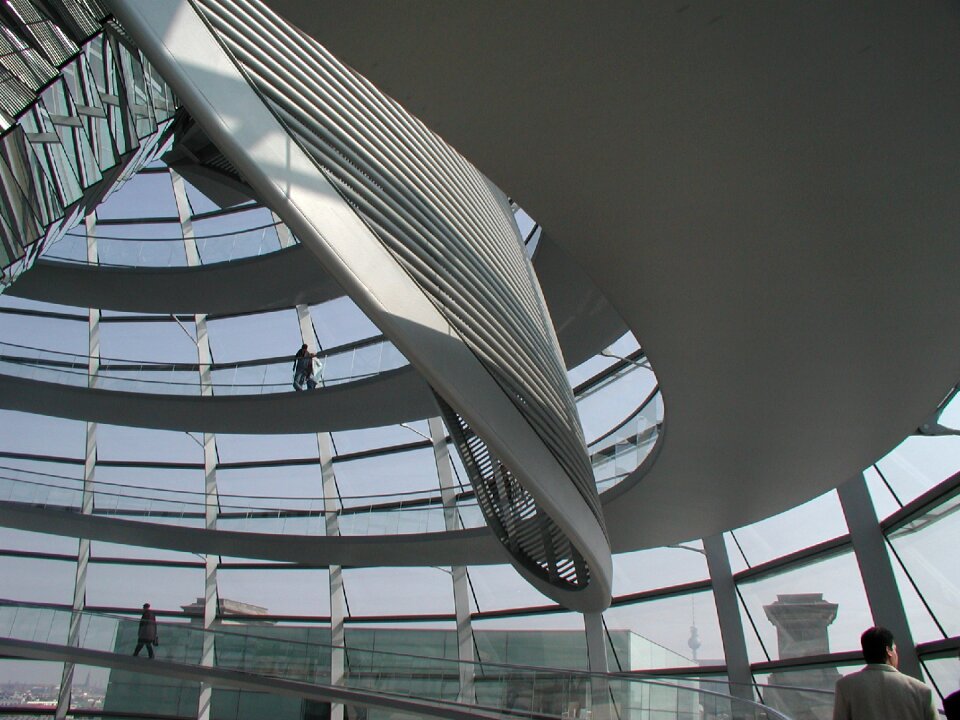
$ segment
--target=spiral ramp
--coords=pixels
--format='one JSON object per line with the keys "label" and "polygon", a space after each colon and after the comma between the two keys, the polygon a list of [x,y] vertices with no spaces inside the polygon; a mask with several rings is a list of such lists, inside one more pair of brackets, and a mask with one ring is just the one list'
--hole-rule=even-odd
{"label": "spiral ramp", "polygon": [[[116,67],[85,74],[112,77],[124,69],[124,84],[142,94],[119,107],[130,110],[126,125],[153,141],[137,146],[137,165],[122,165],[130,173],[152,161],[175,129],[174,112],[180,102],[245,182],[276,212],[333,278],[401,350],[430,387],[455,438],[490,527],[521,573],[545,594],[573,609],[598,612],[610,602],[611,560],[603,514],[556,336],[539,285],[523,250],[506,198],[455,152],[402,109],[307,38],[258,5],[245,3],[119,3],[83,5],[86,35],[76,39],[77,65],[83,71],[97,51],[117,59]],[[85,158],[77,167],[71,194],[52,181],[43,192],[22,194],[20,206],[31,200],[32,240],[16,250],[7,237],[9,283],[34,261],[42,250],[116,186],[86,168],[109,165],[98,153],[109,119],[88,111],[95,103],[54,117],[46,133],[27,133],[22,119],[7,136],[25,144],[54,144],[53,129],[67,127],[73,146],[60,133],[60,156]],[[5,390],[7,407],[20,407],[42,398],[46,388],[16,379]],[[232,417],[256,417],[256,410],[239,407],[252,399],[232,398]],[[52,99],[40,95],[26,111],[40,117]],[[157,405],[158,417],[178,398],[136,398]],[[94,26],[111,10],[117,18],[104,33]],[[91,420],[108,416],[88,407],[80,413]],[[126,38],[131,36],[142,54],[132,58]],[[263,31],[251,35],[248,21],[255,16]],[[101,82],[99,105],[113,101]],[[274,51],[282,39],[293,52],[282,55]],[[20,160],[25,172],[34,170],[38,160]],[[78,274],[75,269],[48,267],[51,273]],[[405,412],[423,416],[414,400]],[[332,420],[339,404],[327,403]],[[86,387],[72,394],[91,398]],[[217,429],[213,416],[204,423]]]}

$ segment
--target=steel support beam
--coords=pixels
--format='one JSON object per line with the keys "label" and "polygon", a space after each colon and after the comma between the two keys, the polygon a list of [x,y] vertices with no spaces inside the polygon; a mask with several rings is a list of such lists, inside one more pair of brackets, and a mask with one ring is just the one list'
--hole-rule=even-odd
{"label": "steel support beam", "polygon": [[865,479],[862,473],[838,487],[838,494],[850,534],[864,587],[874,623],[889,629],[896,639],[901,671],[923,681],[923,675],[897,583],[876,512]]}
{"label": "steel support beam", "polygon": [[727,669],[727,675],[731,683],[730,691],[731,695],[753,701],[752,678],[736,588],[723,535],[714,535],[703,539],[703,544],[714,595]]}
{"label": "steel support beam", "polygon": [[[84,610],[87,572],[90,559],[91,539],[82,537],[78,541],[78,552],[73,600],[73,612],[68,633],[68,645],[78,646],[80,613]],[[87,421],[86,428],[85,453],[81,513],[87,515],[93,514],[95,494],[95,476],[97,456],[97,423]],[[97,384],[100,354],[100,330],[101,310],[91,307],[88,311],[88,388],[95,388]],[[55,715],[56,720],[64,720],[69,712],[72,694],[72,683],[74,672],[74,663],[64,662]],[[96,236],[96,215],[92,213],[85,218],[85,227],[87,238],[87,261],[91,264],[98,264],[98,250]]]}
{"label": "steel support beam", "polygon": [[[474,640],[469,603],[469,580],[466,565],[451,566],[458,649],[458,659],[461,663],[460,668],[460,688],[457,702],[472,703],[476,702],[475,680],[475,667],[471,664],[476,661]],[[445,530],[452,531],[462,529],[456,503],[456,489],[453,478],[453,470],[443,421],[438,417],[428,419],[428,426],[439,482],[445,522]]]}

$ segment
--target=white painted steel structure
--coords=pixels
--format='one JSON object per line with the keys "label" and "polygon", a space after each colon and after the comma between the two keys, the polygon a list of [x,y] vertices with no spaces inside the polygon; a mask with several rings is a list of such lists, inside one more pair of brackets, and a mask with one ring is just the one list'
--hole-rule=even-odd
{"label": "white painted steel structure", "polygon": [[[898,24],[899,2],[883,2],[874,23],[844,8],[682,7],[662,11],[616,2],[587,18],[575,3],[510,8],[510,13],[431,3],[376,5],[328,3],[314,25],[313,3],[271,1],[310,35],[297,34],[265,7],[242,1],[115,2],[120,24],[97,42],[145,68],[143,50],[159,70],[127,73],[120,85],[155,95],[166,119],[175,106],[167,81],[229,161],[304,244],[259,259],[179,270],[38,267],[19,295],[91,308],[83,389],[0,376],[4,408],[118,425],[203,431],[204,528],[114,518],[96,506],[97,435],[87,442],[80,507],[0,500],[0,526],[80,539],[71,607],[82,611],[92,542],[203,554],[204,625],[214,624],[224,556],[325,568],[330,606],[320,614],[336,633],[349,633],[348,578],[361,567],[445,566],[452,575],[456,652],[464,661],[479,651],[470,626],[511,612],[481,610],[470,576],[504,560],[506,546],[525,575],[547,595],[586,614],[586,663],[599,670],[609,661],[606,625],[642,606],[652,617],[663,604],[691,601],[693,669],[705,598],[722,646],[712,663],[747,698],[758,675],[857,662],[849,638],[818,657],[775,657],[759,611],[783,588],[803,594],[825,589],[809,567],[845,566],[843,585],[863,586],[858,621],[893,626],[903,651],[904,670],[936,680],[960,644],[949,599],[960,579],[935,558],[949,544],[959,477],[948,472],[902,501],[880,469],[892,444],[921,425],[927,447],[955,431],[944,417],[957,375],[955,199],[957,85],[947,74],[960,25],[953,8],[929,7]],[[302,396],[177,398],[101,390],[100,309],[189,313],[199,336],[209,306],[226,313],[296,308],[303,340],[313,337],[309,304],[340,297],[341,284],[411,359],[411,369]],[[591,319],[612,323],[606,293],[653,358],[667,401],[667,432],[627,481],[597,499],[548,315],[501,192],[416,119],[329,54],[317,40],[394,96],[533,212],[572,260],[542,285],[564,346],[585,357],[606,345]],[[338,537],[336,432],[429,418],[446,532],[378,537]],[[213,433],[314,433],[327,537],[222,530]],[[36,126],[5,177],[20,194],[3,211],[31,206],[15,226],[41,241],[19,250],[3,235],[13,278],[43,249],[43,214],[62,235],[67,219],[85,217],[112,178],[46,194],[23,185],[29,154],[56,144]],[[757,563],[739,528],[839,485],[841,490],[815,501],[837,512],[843,529]],[[443,417],[466,458],[497,533],[458,529],[432,386],[451,409]],[[666,544],[657,551],[702,556],[703,574],[673,587],[621,584],[635,550]],[[50,121],[62,149],[73,136],[105,137],[94,100]],[[556,527],[512,520],[498,500],[523,498],[527,489]],[[131,126],[146,130],[147,107],[99,84],[105,116],[127,106]],[[564,283],[586,270],[603,292],[564,295]],[[17,101],[55,103],[49,72]],[[612,608],[600,615],[611,593],[610,545],[622,569]],[[58,714],[69,711],[72,665],[64,668]],[[528,615],[560,616],[559,606],[517,611],[516,626]],[[69,155],[58,149],[45,172],[59,173]],[[470,699],[473,678],[460,672],[460,694]],[[617,48],[617,72],[604,72],[610,48]],[[142,280],[150,297],[125,299]],[[104,7],[87,1],[81,5],[102,20]],[[25,453],[38,466],[59,457]],[[793,521],[783,536],[810,530]],[[897,508],[880,510],[888,489]],[[209,346],[196,367],[211,367]]]}

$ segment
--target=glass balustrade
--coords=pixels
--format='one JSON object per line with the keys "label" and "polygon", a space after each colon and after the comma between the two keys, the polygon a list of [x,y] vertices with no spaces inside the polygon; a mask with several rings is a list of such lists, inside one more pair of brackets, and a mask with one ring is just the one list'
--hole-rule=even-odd
{"label": "glass balustrade", "polygon": [[664,413],[662,397],[659,388],[655,388],[634,413],[617,426],[590,444],[588,448],[599,492],[602,492],[614,486],[640,466],[653,450],[660,436]]}
{"label": "glass balustrade", "polygon": [[[556,669],[488,663],[465,663],[449,658],[379,651],[361,647],[344,647],[295,640],[303,628],[259,626],[239,618],[206,631],[197,617],[159,623],[156,660],[142,659],[144,673],[149,673],[151,661],[199,667],[204,647],[214,646],[213,663],[216,668],[237,671],[256,676],[321,685],[330,685],[332,653],[343,654],[345,670],[339,686],[372,693],[446,702],[459,702],[516,715],[550,718],[590,718],[594,717],[692,720],[705,717],[753,720],[788,720],[780,713],[757,703],[732,696],[721,689],[705,687],[711,683],[644,676],[605,675]],[[78,648],[122,655],[131,655],[137,641],[139,619],[86,611],[75,611],[53,606],[0,600],[0,638]],[[71,622],[76,622],[78,629],[74,644],[68,640]]]}
{"label": "glass balustrade", "polygon": [[[95,385],[98,389],[172,395],[200,396],[201,392],[199,367],[195,364],[150,362],[99,357]],[[0,342],[0,374],[27,379],[87,388],[91,377],[88,370],[91,360],[88,356]],[[323,367],[319,376],[319,386],[327,386],[362,380],[405,366],[408,362],[391,343],[381,337],[342,349],[334,349],[319,356]],[[285,356],[262,360],[210,365],[211,387],[214,395],[257,395],[292,391],[292,372],[293,358]]]}
{"label": "glass balustrade", "polygon": [[[167,268],[188,266],[182,235],[172,236],[168,226],[154,224],[122,225],[123,235],[116,234],[116,227],[105,226],[97,231],[97,261],[92,264],[88,258],[87,239],[81,229],[72,230],[43,253],[43,259],[75,264],[133,268]],[[195,239],[200,260],[204,264],[213,264],[254,257],[276,252],[282,249],[277,233],[277,222],[221,233],[197,234]],[[175,227],[180,228],[177,219]]]}
{"label": "glass balustrade", "polygon": [[[484,527],[485,521],[472,492],[459,493],[451,508],[445,509],[437,493],[429,491],[338,498],[333,504],[337,519],[339,534],[343,536],[371,536],[445,532],[448,528],[448,515],[455,517],[457,528]],[[218,530],[272,534],[325,535],[327,506],[322,498],[219,495],[215,500]],[[94,497],[94,516],[193,527],[203,524],[206,510],[203,494],[100,482],[89,483],[88,490]],[[24,477],[25,473],[14,468],[0,468],[0,500],[40,508],[78,512],[82,506],[83,482],[79,479],[54,476]]]}
{"label": "glass balustrade", "polygon": [[[472,492],[459,493],[453,507],[445,511],[437,490],[414,493],[398,493],[356,498],[337,498],[338,533],[345,536],[367,536],[443,532],[451,525],[447,514],[454,513],[456,528],[484,527],[485,521]],[[663,417],[663,402],[656,386],[632,414],[588,445],[599,492],[610,489],[634,471],[656,446]],[[220,495],[217,501],[219,530],[280,534],[324,535],[326,531],[326,505],[322,498],[266,497]],[[201,526],[206,510],[203,494],[98,482],[87,488],[95,494],[94,513],[101,516],[185,526]],[[101,357],[96,379],[96,388],[199,396],[201,390],[197,365],[169,363],[138,363]],[[0,371],[19,377],[86,387],[89,357],[0,342]],[[84,487],[78,479],[0,467],[0,499],[42,507],[79,511]],[[264,361],[211,366],[211,383],[214,395],[266,394],[272,392],[292,392],[292,359],[287,357]],[[329,385],[361,379],[405,364],[405,358],[389,343],[379,337],[339,352],[333,351],[322,357],[322,382]]]}

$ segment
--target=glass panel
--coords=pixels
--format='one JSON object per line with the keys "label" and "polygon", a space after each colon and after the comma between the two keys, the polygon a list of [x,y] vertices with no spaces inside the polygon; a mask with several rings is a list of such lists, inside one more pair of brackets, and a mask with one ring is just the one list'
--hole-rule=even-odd
{"label": "glass panel", "polygon": [[864,475],[871,497],[878,518],[882,520],[898,510],[901,506],[875,467],[871,466],[864,471]]}
{"label": "glass panel", "polygon": [[70,704],[73,709],[85,711],[90,711],[102,709],[111,673],[110,669],[93,666],[81,665],[74,665],[74,671]]}
{"label": "glass panel", "polygon": [[345,296],[310,308],[313,325],[321,347],[328,348],[379,335],[380,331],[350,299]]}
{"label": "glass panel", "polygon": [[[181,324],[169,319],[162,322],[102,322],[100,328],[100,355],[104,374],[111,374],[109,367],[112,361],[120,360],[122,364],[143,362],[148,368],[151,363],[184,363],[196,366],[198,355],[193,324],[189,322]],[[167,371],[156,372],[158,380],[169,380]],[[150,379],[153,373],[143,376]]]}
{"label": "glass panel", "polygon": [[[79,507],[81,500],[83,466],[79,464],[58,463],[37,461],[25,458],[0,458],[0,499],[58,506]],[[71,552],[75,552],[77,547],[73,544]]]}
{"label": "glass panel", "polygon": [[5,527],[0,529],[0,545],[3,549],[49,553],[63,554],[75,558],[78,551],[78,540],[75,538],[36,532],[23,531]]}
{"label": "glass panel", "polygon": [[574,368],[568,370],[568,381],[573,388],[584,382],[617,362],[615,358],[608,357],[601,355],[595,355]]}
{"label": "glass panel", "polygon": [[317,434],[278,435],[247,435],[219,433],[217,437],[217,447],[220,464],[237,463],[309,458],[314,459],[318,458]]}
{"label": "glass panel", "polygon": [[93,607],[109,607],[138,608],[145,602],[150,602],[155,611],[170,611],[179,612],[182,606],[190,604],[204,594],[204,568],[162,567],[133,565],[127,566],[92,564],[88,567],[87,588],[87,605]]}
{"label": "glass panel", "polygon": [[[0,313],[0,336],[3,340],[0,344],[0,353],[5,355],[24,356],[26,352],[25,348],[38,348],[49,352],[76,353],[84,355],[88,354],[88,332],[86,315],[77,315],[77,320]],[[70,314],[76,313],[74,308]]]}
{"label": "glass panel", "polygon": [[403,426],[397,425],[342,431],[332,433],[332,438],[338,455],[351,453],[429,440],[429,427],[425,420],[408,423]]}
{"label": "glass panel", "polygon": [[953,636],[960,634],[960,568],[957,561],[956,553],[960,543],[960,495],[956,495],[934,509],[891,534],[890,541],[928,604],[948,635]]}
{"label": "glass panel", "polygon": [[637,410],[656,385],[656,379],[651,371],[631,365],[587,393],[582,393],[577,400],[577,408],[587,441],[591,442],[620,424]]}
{"label": "glass panel", "polygon": [[650,549],[614,555],[614,588],[617,596],[708,579],[709,575],[701,540],[676,546]]}
{"label": "glass panel", "polygon": [[0,596],[6,599],[49,603],[72,604],[74,587],[76,575],[76,563],[72,561],[48,560],[44,559],[0,556],[0,577],[6,578]]}
{"label": "glass panel", "polygon": [[489,662],[582,670],[589,668],[586,650],[586,638],[582,618],[579,614],[570,612],[557,612],[544,614],[475,620],[473,626],[480,662]]}
{"label": "glass panel", "polygon": [[[928,679],[935,688],[938,694],[935,700],[944,698],[957,691],[960,686],[960,660],[955,652],[948,656],[935,658],[922,658],[922,663]],[[937,701],[936,706],[941,709],[942,703]]]}
{"label": "glass panel", "polygon": [[[121,715],[125,712],[134,713],[142,713],[146,707],[150,712],[175,717],[195,717],[197,713],[199,690],[199,683],[182,680],[146,673],[136,673],[128,671],[113,670],[110,674],[103,704],[104,711]],[[131,652],[128,648],[129,640],[135,640],[132,636],[134,632],[124,634],[118,633],[116,651]],[[163,657],[167,647],[162,644],[158,651],[158,657]],[[127,642],[123,642],[125,635],[131,635]]]}
{"label": "glass panel", "polygon": [[212,353],[216,363],[225,363],[255,359],[289,356],[291,369],[294,355],[302,344],[296,312],[292,308],[280,311],[209,321],[208,330]]}
{"label": "glass panel", "polygon": [[900,563],[888,547],[888,552],[899,592],[902,605],[906,614],[911,633],[915,643],[943,639],[943,635],[938,628],[933,618],[920,597]]}
{"label": "glass panel", "polygon": [[389,567],[385,568],[352,568],[343,571],[344,586],[351,616],[403,615],[454,614],[452,579],[449,569],[434,567]]}
{"label": "glass panel", "polygon": [[487,612],[508,609],[548,605],[554,604],[522,578],[513,566],[502,564],[498,565],[471,565],[468,570],[472,589],[471,602],[473,606],[475,599],[477,605],[474,609],[481,612]]}
{"label": "glass panel", "polygon": [[[135,267],[181,267],[186,265],[186,257],[180,224],[176,222],[159,223],[115,224],[97,226],[95,231],[99,264]],[[70,231],[69,235],[82,237],[82,252],[77,256],[81,262],[86,262],[86,231],[83,226],[79,226]],[[51,256],[61,257],[63,252],[59,245]]]}
{"label": "glass panel", "polygon": [[252,614],[262,614],[304,616],[328,616],[330,612],[329,597],[329,576],[327,570],[311,569],[283,569],[278,567],[267,569],[230,569],[220,568],[217,573],[218,594],[221,601],[229,601],[255,607],[243,611]]}
{"label": "glass panel", "polygon": [[[216,473],[221,502],[237,504],[258,497],[266,498],[261,504],[265,507],[278,507],[277,500],[306,498],[311,499],[323,499],[322,479],[320,465],[318,461],[308,465],[267,466],[258,468],[220,468]],[[287,507],[280,501],[279,506]],[[236,499],[227,501],[232,497]]]}
{"label": "glass panel", "polygon": [[758,689],[763,702],[791,718],[829,719],[833,717],[834,689],[837,681],[840,677],[861,670],[861,664],[843,666],[810,668],[806,669],[784,669],[770,674],[754,674],[755,681],[760,685]]}
{"label": "glass panel", "polygon": [[339,461],[335,464],[335,471],[340,492],[346,497],[357,497],[367,495],[381,496],[386,494],[416,491],[435,491],[440,487],[432,448],[422,448],[400,452],[396,452],[385,455],[353,460]]}
{"label": "glass panel", "polygon": [[947,436],[943,437],[909,437],[895,449],[876,464],[885,476],[902,503],[906,504],[956,472],[960,466],[960,436]]}
{"label": "glass panel", "polygon": [[99,460],[110,460],[176,462],[188,462],[199,463],[202,468],[203,457],[202,438],[197,438],[186,432],[127,427],[102,424],[97,429],[98,453]]}
{"label": "glass panel", "polygon": [[[82,460],[85,446],[86,424],[81,421],[58,418],[0,409],[0,426],[9,430],[0,434],[0,450],[22,453],[33,453],[78,458]],[[9,464],[9,460],[4,460],[4,464]]]}
{"label": "glass panel", "polygon": [[191,209],[194,214],[213,212],[220,210],[219,206],[208,198],[192,184],[185,180],[185,187],[188,200]]}
{"label": "glass panel", "polygon": [[278,250],[280,246],[273,217],[269,211],[261,207],[255,207],[244,211],[211,217],[195,218],[193,222],[193,228],[199,254],[203,263],[208,264],[223,262],[238,258],[253,257]]}
{"label": "glass panel", "polygon": [[614,606],[603,612],[608,631],[630,631],[628,658],[618,659],[624,670],[634,670],[723,664],[723,651],[713,594],[707,591]]}
{"label": "glass panel", "polygon": [[[101,541],[91,541],[91,563],[97,563],[104,560],[122,560],[131,559],[141,561],[155,560],[161,562],[175,562],[192,564],[199,568],[203,568],[203,560],[201,555],[192,553],[133,545],[109,543]],[[157,517],[149,517],[148,522],[159,524],[168,524],[180,527],[188,524],[197,527],[203,527],[203,520],[199,519],[192,523],[186,523],[182,520]],[[123,565],[112,563],[121,568]]]}
{"label": "glass panel", "polygon": [[855,556],[849,551],[757,579],[737,583],[749,616],[743,619],[751,663],[767,660],[754,632],[750,632],[751,620],[772,660],[843,651],[859,651],[859,637],[863,630],[873,624]]}
{"label": "glass panel", "polygon": [[[38,712],[47,711],[44,715],[51,716],[56,707],[57,697],[63,669],[63,662],[46,662],[26,660],[17,660],[1,658],[0,665],[0,704],[33,709]],[[22,716],[29,719],[29,714]]]}
{"label": "glass panel", "polygon": [[836,491],[832,491],[780,514],[733,531],[750,565],[754,566],[829,539],[847,534],[846,524]]}
{"label": "glass panel", "polygon": [[178,215],[169,172],[155,173],[139,173],[125,183],[97,208],[98,217],[102,219],[152,218],[163,217],[176,219]]}

